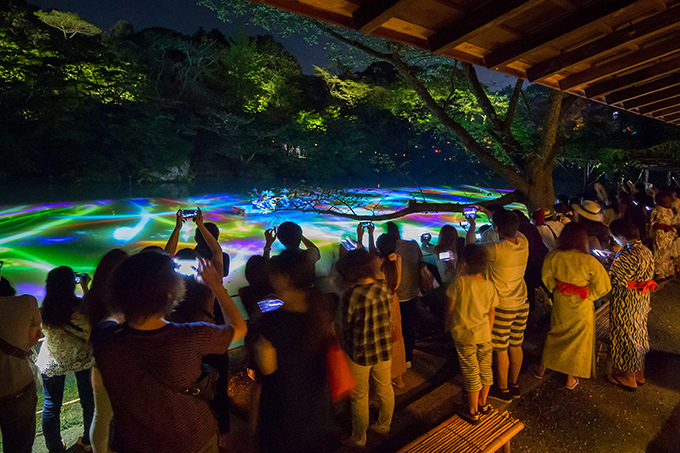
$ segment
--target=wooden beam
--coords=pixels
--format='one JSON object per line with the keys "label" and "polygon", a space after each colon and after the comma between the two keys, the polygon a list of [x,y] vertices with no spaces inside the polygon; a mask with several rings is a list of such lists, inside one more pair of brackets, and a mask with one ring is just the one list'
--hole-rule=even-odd
{"label": "wooden beam", "polygon": [[680,36],[674,35],[668,39],[648,47],[640,49],[608,62],[594,67],[590,69],[573,74],[558,81],[561,90],[568,90],[594,81],[613,74],[626,70],[655,59],[665,57],[680,50]]}
{"label": "wooden beam", "polygon": [[516,60],[523,54],[536,48],[544,45],[562,36],[566,35],[624,8],[638,0],[603,0],[601,1],[593,2],[573,13],[549,23],[521,39],[508,44],[493,51],[485,56],[486,67],[493,69]]}
{"label": "wooden beam", "polygon": [[655,112],[651,113],[651,116],[656,118],[661,117],[668,116],[668,115],[680,112],[680,105],[675,105],[675,106]]}
{"label": "wooden beam", "polygon": [[492,27],[497,25],[508,18],[520,13],[526,8],[519,10],[522,5],[526,7],[537,2],[534,0],[494,0],[475,10],[466,15],[462,18],[447,25],[429,37],[429,41],[432,51],[439,54],[444,53],[450,49],[453,48],[466,41],[472,33],[477,33],[486,28]]}
{"label": "wooden beam", "polygon": [[605,102],[610,105],[629,100],[641,96],[669,88],[676,85],[680,85],[680,74],[675,73],[650,82],[615,92],[605,96]]}
{"label": "wooden beam", "polygon": [[659,102],[654,103],[644,106],[638,108],[638,112],[641,114],[648,114],[652,113],[680,104],[680,95],[672,97]]}
{"label": "wooden beam", "polygon": [[538,80],[556,73],[563,69],[621,46],[648,35],[662,32],[677,25],[680,20],[680,5],[679,5],[648,18],[588,43],[584,45],[535,65],[526,71],[527,78],[531,82]]}
{"label": "wooden beam", "polygon": [[362,4],[353,14],[354,28],[363,33],[369,34],[402,11],[416,2],[416,0],[369,0]]}
{"label": "wooden beam", "polygon": [[680,120],[680,113],[674,113],[676,114],[672,114],[665,116],[662,117],[664,122],[672,122]]}
{"label": "wooden beam", "polygon": [[588,98],[609,94],[619,90],[627,88],[667,74],[672,73],[680,69],[680,55],[674,57],[631,73],[600,82],[590,86],[585,89],[585,95]]}
{"label": "wooden beam", "polygon": [[652,104],[670,98],[677,96],[680,96],[680,85],[668,88],[630,100],[623,102],[623,108],[628,110]]}
{"label": "wooden beam", "polygon": [[251,0],[251,2],[264,4],[304,16],[312,19],[319,20],[347,28],[353,28],[353,22],[352,18],[307,5],[300,2],[293,2],[285,0]]}

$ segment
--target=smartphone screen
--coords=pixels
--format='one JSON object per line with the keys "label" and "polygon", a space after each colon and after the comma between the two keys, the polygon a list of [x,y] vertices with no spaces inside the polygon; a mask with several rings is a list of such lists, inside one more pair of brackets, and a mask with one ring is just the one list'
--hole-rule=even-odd
{"label": "smartphone screen", "polygon": [[453,259],[453,255],[452,252],[448,251],[446,252],[440,252],[439,255],[439,259],[442,261],[450,261]]}
{"label": "smartphone screen", "polygon": [[195,259],[173,259],[177,266],[175,270],[178,273],[184,276],[195,276],[197,273],[198,265],[198,261]]}
{"label": "smartphone screen", "polygon": [[185,209],[187,210],[182,210],[182,216],[187,219],[196,217],[197,213],[197,210],[195,209]]}
{"label": "smartphone screen", "polygon": [[361,227],[365,228],[369,227],[373,225],[373,223],[369,221],[363,221],[365,222],[361,222]]}
{"label": "smartphone screen", "polygon": [[431,240],[431,234],[429,233],[425,233],[421,235],[421,241],[427,241]]}
{"label": "smartphone screen", "polygon": [[463,228],[467,229],[470,225],[468,221],[462,221],[461,223],[460,221],[460,226]]}
{"label": "smartphone screen", "polygon": [[472,207],[468,208],[464,208],[464,215],[466,218],[471,217],[475,217],[477,213],[477,208]]}
{"label": "smartphone screen", "polygon": [[259,309],[263,313],[274,311],[279,308],[283,305],[282,301],[278,299],[269,299],[258,302]]}
{"label": "smartphone screen", "polygon": [[349,251],[354,250],[357,248],[357,243],[347,237],[342,240],[341,244],[345,249]]}
{"label": "smartphone screen", "polygon": [[75,277],[75,283],[77,283],[77,284],[81,283],[82,279],[88,275],[84,273],[77,273]]}

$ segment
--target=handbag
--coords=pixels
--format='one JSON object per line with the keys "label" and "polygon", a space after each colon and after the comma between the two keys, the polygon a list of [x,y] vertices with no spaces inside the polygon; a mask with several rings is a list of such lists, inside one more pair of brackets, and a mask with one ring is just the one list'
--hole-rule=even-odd
{"label": "handbag", "polygon": [[1,338],[0,339],[0,351],[10,356],[20,359],[25,359],[32,373],[36,387],[41,388],[43,384],[41,374],[36,365],[37,355],[32,348],[28,351],[25,351],[12,345]]}
{"label": "handbag", "polygon": [[432,274],[425,263],[421,262],[420,272],[419,279],[419,286],[421,294],[424,295],[430,292],[434,289],[434,278]]}
{"label": "handbag", "polygon": [[328,348],[326,360],[326,369],[329,391],[332,402],[336,402],[344,398],[349,397],[355,386],[355,381],[348,364],[344,352],[341,348],[337,340],[333,340]]}

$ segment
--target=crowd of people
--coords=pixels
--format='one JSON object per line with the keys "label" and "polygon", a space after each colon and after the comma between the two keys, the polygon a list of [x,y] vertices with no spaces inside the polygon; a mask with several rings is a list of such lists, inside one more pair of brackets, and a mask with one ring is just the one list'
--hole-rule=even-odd
{"label": "crowd of people", "polygon": [[[36,430],[36,386],[43,387],[42,429],[48,452],[66,451],[59,424],[66,375],[75,374],[85,430],[76,443],[89,452],[218,452],[229,432],[228,351],[231,343],[244,337],[249,375],[255,381],[250,396],[250,427],[259,452],[319,452],[336,450],[333,404],[347,395],[350,401],[351,431],[341,442],[360,450],[371,436],[388,436],[395,407],[395,390],[405,387],[404,375],[412,365],[422,309],[427,310],[433,331],[453,339],[469,405],[460,415],[475,425],[491,410],[490,399],[508,403],[522,395],[518,380],[523,363],[523,340],[531,308],[542,302],[553,306],[541,363],[529,369],[540,380],[548,369],[566,374],[565,388],[574,390],[581,379],[595,377],[595,310],[609,293],[612,371],[608,381],[631,392],[644,382],[644,359],[649,347],[647,319],[654,282],[673,276],[680,257],[677,230],[680,201],[670,192],[630,188],[610,197],[599,187],[592,198],[573,200],[562,196],[553,208],[537,210],[530,215],[493,205],[467,210],[463,236],[454,225],[442,225],[435,245],[429,232],[418,241],[402,239],[398,225],[389,221],[378,238],[370,221],[358,224],[356,240],[343,240],[332,273],[333,291],[321,291],[314,269],[322,254],[296,223],[286,222],[265,231],[263,254],[250,257],[244,270],[248,285],[237,292],[248,317],[247,323],[221,281],[229,272],[229,256],[221,250],[217,226],[203,221],[201,209],[180,211],[165,248],[148,247],[133,255],[117,248],[107,253],[98,264],[92,280],[63,265],[49,272],[41,308],[34,296],[18,295],[4,276],[0,284],[0,418],[5,452],[31,452]],[[196,223],[196,247],[177,250],[180,231],[187,220]],[[492,223],[477,229],[478,213],[484,213]],[[377,405],[377,422],[370,424],[369,403]],[[277,239],[284,248],[277,256],[269,256]],[[37,358],[31,349],[45,335]],[[79,285],[85,297],[75,296]]]}

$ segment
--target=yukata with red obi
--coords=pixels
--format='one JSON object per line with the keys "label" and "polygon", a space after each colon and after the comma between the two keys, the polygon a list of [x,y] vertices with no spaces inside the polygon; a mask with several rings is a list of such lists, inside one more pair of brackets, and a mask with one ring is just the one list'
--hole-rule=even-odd
{"label": "yukata with red obi", "polygon": [[612,364],[617,370],[631,372],[643,370],[645,356],[650,347],[647,326],[648,314],[650,310],[650,290],[656,289],[656,284],[652,279],[654,272],[654,259],[650,250],[638,240],[627,245],[618,253],[611,267],[610,272],[612,287],[612,296],[610,304],[610,321]]}
{"label": "yukata with red obi", "polygon": [[610,279],[602,264],[594,257],[577,250],[563,250],[555,249],[547,255],[542,268],[542,279],[548,291],[553,293],[553,304],[551,316],[551,326],[545,342],[542,360],[542,367],[576,377],[587,378],[595,376],[595,316],[594,301],[608,293],[611,289]]}

